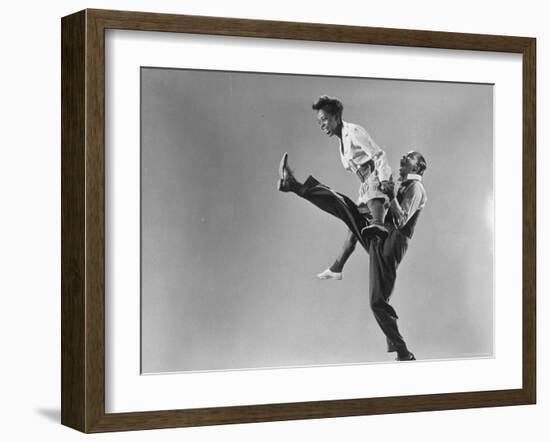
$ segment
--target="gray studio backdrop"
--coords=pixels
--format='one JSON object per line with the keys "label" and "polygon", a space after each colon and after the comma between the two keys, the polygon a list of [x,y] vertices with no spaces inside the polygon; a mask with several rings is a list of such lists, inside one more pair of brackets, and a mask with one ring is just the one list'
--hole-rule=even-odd
{"label": "gray studio backdrop", "polygon": [[392,303],[400,316],[400,329],[418,359],[489,357],[493,351],[493,89],[491,85],[269,74],[142,68],[141,223],[142,372],[151,373],[380,362],[393,360],[394,354],[386,353],[385,339],[370,310],[368,298],[368,256],[359,246],[345,268],[343,281],[320,281],[314,276],[331,264],[347,233],[344,224],[300,198],[276,191],[277,171],[281,156],[286,150],[300,180],[309,175],[356,199],[358,178],[342,169],[336,138],[327,138],[318,127],[310,103],[322,93],[340,97],[345,104],[344,119],[364,126],[386,153],[395,171],[401,155],[411,149],[420,150],[429,162],[424,181],[429,199],[399,272]]}

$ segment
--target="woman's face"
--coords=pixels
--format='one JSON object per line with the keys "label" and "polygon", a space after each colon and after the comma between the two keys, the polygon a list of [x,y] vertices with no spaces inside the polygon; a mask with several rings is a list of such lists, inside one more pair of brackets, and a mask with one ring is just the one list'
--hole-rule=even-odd
{"label": "woman's face", "polygon": [[329,113],[322,109],[317,112],[317,120],[320,127],[323,132],[329,136],[333,136],[337,131],[337,129],[340,123],[340,118],[333,114]]}

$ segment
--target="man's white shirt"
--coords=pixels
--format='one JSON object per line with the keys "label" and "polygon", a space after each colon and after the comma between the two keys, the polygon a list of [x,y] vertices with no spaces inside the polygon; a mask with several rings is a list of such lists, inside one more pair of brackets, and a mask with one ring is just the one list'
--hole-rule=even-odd
{"label": "man's white shirt", "polygon": [[[415,183],[406,187],[401,203],[395,198],[391,201],[390,206],[395,219],[399,228],[404,227],[416,211],[422,209],[425,205],[427,201],[426,192],[422,183],[422,176],[420,175],[410,173],[403,182],[413,181]],[[398,192],[402,184],[398,180]]]}

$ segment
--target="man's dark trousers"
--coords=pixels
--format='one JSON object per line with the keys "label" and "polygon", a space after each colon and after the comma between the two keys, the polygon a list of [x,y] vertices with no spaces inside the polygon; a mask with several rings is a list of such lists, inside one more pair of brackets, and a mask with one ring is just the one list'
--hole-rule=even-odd
{"label": "man's dark trousers", "polygon": [[386,239],[373,238],[366,240],[361,237],[361,229],[367,225],[364,217],[359,211],[357,205],[349,198],[320,183],[314,178],[310,176],[299,188],[293,189],[295,193],[324,211],[329,213],[343,221],[354,234],[369,255],[369,290],[370,304],[375,317],[380,327],[386,336],[389,351],[406,352],[407,348],[404,339],[400,334],[397,325],[398,317],[394,309],[388,302],[395,286],[397,268],[407,250],[409,238],[396,228],[390,228],[389,234]]}

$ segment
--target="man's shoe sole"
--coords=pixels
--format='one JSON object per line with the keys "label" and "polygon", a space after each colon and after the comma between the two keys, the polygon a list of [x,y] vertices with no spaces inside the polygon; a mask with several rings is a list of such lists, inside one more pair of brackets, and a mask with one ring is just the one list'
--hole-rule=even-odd
{"label": "man's shoe sole", "polygon": [[278,181],[277,185],[277,189],[280,191],[285,191],[289,190],[285,187],[285,170],[287,166],[288,154],[289,153],[285,152],[281,159],[279,169],[279,174],[280,178]]}
{"label": "man's shoe sole", "polygon": [[284,180],[284,171],[286,167],[288,158],[288,154],[286,151],[281,159],[281,160],[279,168],[279,175],[281,180]]}

